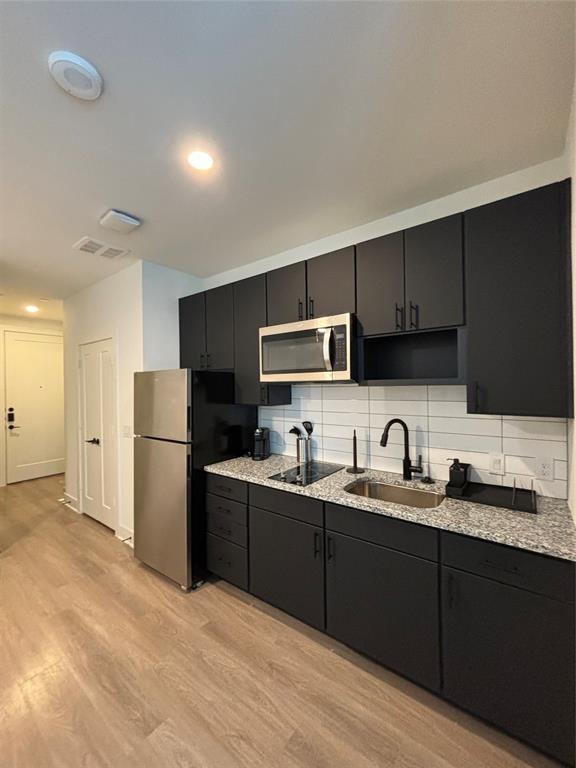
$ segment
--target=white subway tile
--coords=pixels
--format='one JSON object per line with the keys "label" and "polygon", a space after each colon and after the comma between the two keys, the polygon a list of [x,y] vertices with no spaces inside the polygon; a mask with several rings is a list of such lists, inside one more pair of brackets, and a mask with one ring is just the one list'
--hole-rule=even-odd
{"label": "white subway tile", "polygon": [[544,458],[548,457],[561,460],[567,460],[567,442],[527,439],[503,438],[503,452],[508,455]]}
{"label": "white subway tile", "polygon": [[369,387],[369,396],[371,401],[385,400],[390,401],[416,400],[427,401],[427,387],[419,385],[409,386],[400,386],[373,386]]}
{"label": "white subway tile", "polygon": [[[533,486],[537,494],[559,498],[567,498],[567,482],[562,480],[546,481],[538,479],[534,479]],[[514,482],[514,478],[516,478],[516,487],[521,488],[530,489],[532,485],[532,478],[525,475],[505,475],[503,485],[512,486]]]}
{"label": "white subway tile", "polygon": [[[407,425],[409,432],[416,430],[428,431],[428,419],[426,415],[404,416],[396,416],[396,414],[372,414],[371,412],[369,422],[371,429],[380,430],[381,433],[392,418],[401,418]],[[403,440],[403,428],[399,425],[393,425],[390,429],[390,438],[400,435]]]}
{"label": "white subway tile", "polygon": [[[323,461],[331,463],[341,464],[345,466],[352,466],[352,461],[351,454],[346,452],[336,451],[332,451],[325,448],[323,454]],[[359,465],[361,463],[359,458]]]}
{"label": "white subway tile", "polygon": [[411,400],[370,400],[370,414],[382,414],[402,417],[408,415],[427,415],[428,411],[426,401]]}
{"label": "white subway tile", "polygon": [[323,420],[325,424],[332,424],[356,426],[368,426],[369,418],[367,413],[356,413],[334,412],[325,412],[323,415]]}
{"label": "white subway tile", "polygon": [[551,422],[539,421],[515,420],[504,418],[503,423],[503,433],[504,437],[567,441],[567,426],[565,422]]}
{"label": "white subway tile", "polygon": [[505,474],[512,475],[517,474],[533,476],[535,472],[535,459],[530,457],[511,456],[507,455],[505,458]]}
{"label": "white subway tile", "polygon": [[[324,437],[323,439],[324,447],[330,450],[334,450],[346,452],[352,455],[352,440],[350,439],[334,437]],[[363,440],[357,440],[358,452],[368,453],[369,449],[369,441]]]}
{"label": "white subway tile", "polygon": [[369,468],[372,469],[402,474],[403,468],[401,459],[386,456],[372,455],[370,461]]}
{"label": "white subway tile", "polygon": [[564,461],[555,460],[554,465],[554,478],[557,480],[567,480],[568,474],[568,462]]}
{"label": "white subway tile", "polygon": [[430,385],[428,388],[428,397],[429,401],[466,401],[466,385]]}
{"label": "white subway tile", "polygon": [[369,427],[365,426],[361,427],[349,425],[341,425],[323,424],[323,435],[326,437],[335,437],[352,439],[354,430],[356,430],[357,438],[359,440],[369,440],[371,433]]}
{"label": "white subway tile", "polygon": [[489,470],[489,454],[480,452],[458,451],[457,456],[450,449],[429,448],[429,459],[431,463],[440,464],[448,468],[455,457],[459,458],[461,462],[470,464],[477,469]]}
{"label": "white subway tile", "polygon": [[463,435],[487,435],[501,437],[502,424],[500,419],[472,419],[445,417],[429,417],[429,432],[451,433]]}
{"label": "white subway tile", "polygon": [[[409,426],[409,443],[424,446],[428,446],[428,432],[425,427],[421,427],[417,425]],[[388,444],[404,444],[404,436],[403,431],[393,426],[389,432],[388,439]],[[383,433],[383,427],[371,427],[369,433],[370,440],[375,443],[379,443]]]}
{"label": "white subway tile", "polygon": [[369,403],[367,399],[361,399],[351,398],[345,401],[341,399],[330,400],[324,397],[322,407],[324,412],[365,413],[369,413]]}
{"label": "white subway tile", "polygon": [[369,387],[361,387],[355,384],[328,384],[322,386],[322,395],[323,399],[336,400],[346,400],[351,399],[364,400],[368,400],[369,396]]}
{"label": "white subway tile", "polygon": [[[465,450],[475,452],[501,452],[502,448],[502,442],[501,437],[469,435],[462,435],[443,433],[431,433],[429,435],[429,446],[432,448],[445,448],[454,451]],[[459,454],[455,452],[455,457]]]}

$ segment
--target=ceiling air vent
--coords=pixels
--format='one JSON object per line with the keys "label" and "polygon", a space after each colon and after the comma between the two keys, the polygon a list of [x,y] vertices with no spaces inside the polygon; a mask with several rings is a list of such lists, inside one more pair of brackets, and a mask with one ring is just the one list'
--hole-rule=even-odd
{"label": "ceiling air vent", "polygon": [[77,250],[110,259],[118,258],[127,254],[129,250],[115,247],[107,243],[88,237],[84,237],[72,246]]}

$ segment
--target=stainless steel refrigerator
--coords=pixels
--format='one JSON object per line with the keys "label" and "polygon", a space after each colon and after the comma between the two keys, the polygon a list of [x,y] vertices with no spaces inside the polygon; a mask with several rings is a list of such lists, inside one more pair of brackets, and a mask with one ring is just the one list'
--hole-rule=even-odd
{"label": "stainless steel refrigerator", "polygon": [[251,436],[257,424],[257,409],[252,406],[234,405],[234,378],[231,372],[171,370],[134,373],[134,552],[139,560],[168,577],[186,590],[195,586],[205,578],[205,482],[203,469],[207,464],[242,455],[249,449]]}

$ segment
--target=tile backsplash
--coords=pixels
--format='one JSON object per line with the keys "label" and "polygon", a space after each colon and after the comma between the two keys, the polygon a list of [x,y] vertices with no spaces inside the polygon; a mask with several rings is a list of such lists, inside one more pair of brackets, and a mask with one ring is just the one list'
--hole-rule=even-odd
{"label": "tile backsplash", "polygon": [[[352,432],[356,429],[358,441],[358,461],[360,466],[395,472],[402,472],[403,432],[399,426],[392,427],[386,449],[378,445],[385,425],[394,416],[403,419],[409,427],[411,459],[421,455],[425,471],[435,479],[447,480],[450,461],[455,456],[472,465],[471,479],[482,482],[511,485],[516,477],[517,487],[529,487],[533,478],[536,492],[560,498],[567,498],[567,419],[556,418],[472,415],[466,413],[466,390],[464,386],[371,386],[319,384],[314,385],[293,385],[291,406],[259,407],[260,425],[271,429],[271,452],[296,456],[295,436],[288,434],[289,429],[307,419],[314,423],[313,458],[348,465],[352,463]],[[540,459],[552,460],[553,479],[536,479],[536,462]],[[490,454],[504,454],[503,474],[490,473]]]}

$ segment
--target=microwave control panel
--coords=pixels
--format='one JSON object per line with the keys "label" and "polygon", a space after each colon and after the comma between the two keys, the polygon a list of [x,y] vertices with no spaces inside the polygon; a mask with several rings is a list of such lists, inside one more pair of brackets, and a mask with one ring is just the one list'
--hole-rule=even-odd
{"label": "microwave control panel", "polygon": [[344,371],[348,368],[346,351],[347,349],[347,325],[340,325],[333,328],[334,349],[333,366],[333,371]]}

